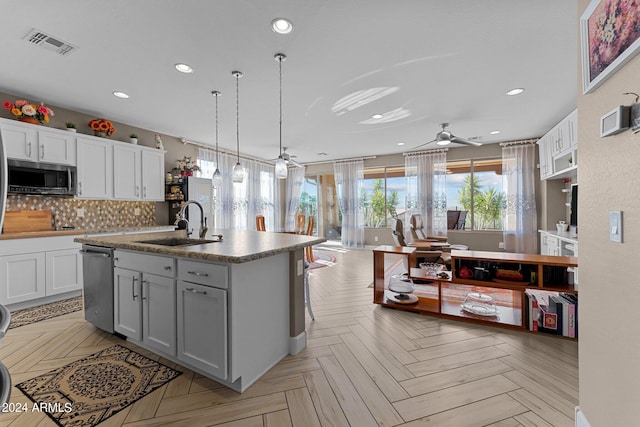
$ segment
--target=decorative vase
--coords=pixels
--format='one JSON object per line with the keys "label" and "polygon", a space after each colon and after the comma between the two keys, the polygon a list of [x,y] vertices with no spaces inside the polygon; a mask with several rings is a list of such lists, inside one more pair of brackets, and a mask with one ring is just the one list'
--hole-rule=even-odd
{"label": "decorative vase", "polygon": [[107,132],[105,131],[94,131],[94,135],[100,137],[105,137],[107,136]]}
{"label": "decorative vase", "polygon": [[138,143],[138,138],[130,138],[130,143],[135,145],[136,144]]}
{"label": "decorative vase", "polygon": [[20,117],[18,120],[22,122],[33,124],[40,124],[40,122],[38,119],[31,117]]}

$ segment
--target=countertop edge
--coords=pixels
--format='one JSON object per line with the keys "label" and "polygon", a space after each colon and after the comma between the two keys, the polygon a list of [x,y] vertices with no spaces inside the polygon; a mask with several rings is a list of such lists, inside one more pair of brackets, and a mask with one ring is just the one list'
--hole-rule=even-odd
{"label": "countertop edge", "polygon": [[[101,237],[99,236],[91,236],[75,238],[74,242],[90,245],[142,252],[152,254],[195,259],[217,262],[237,264],[244,263],[271,256],[300,249],[320,243],[326,242],[326,238],[319,238],[303,235],[291,237],[298,239],[305,239],[295,243],[284,244],[281,246],[270,249],[257,251],[249,254],[240,255],[236,256],[227,254],[219,254],[208,252],[203,252],[202,246],[213,245],[214,251],[216,243],[211,243],[202,245],[180,246],[161,246],[130,241],[115,241],[112,237],[122,237],[120,236]],[[140,236],[138,233],[137,237],[129,236],[139,240]]]}

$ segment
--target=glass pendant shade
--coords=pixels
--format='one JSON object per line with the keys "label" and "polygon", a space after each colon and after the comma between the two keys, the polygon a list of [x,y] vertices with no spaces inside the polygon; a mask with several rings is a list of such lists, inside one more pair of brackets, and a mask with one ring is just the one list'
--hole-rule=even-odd
{"label": "glass pendant shade", "polygon": [[234,167],[232,173],[232,181],[235,183],[242,183],[243,181],[244,174],[244,170],[241,164],[238,161]]}
{"label": "glass pendant shade", "polygon": [[276,178],[281,179],[286,179],[287,177],[287,173],[288,173],[286,161],[281,157],[279,157],[275,162],[275,172]]}
{"label": "glass pendant shade", "polygon": [[222,182],[222,175],[217,166],[216,169],[212,177],[213,185],[215,186],[219,186]]}

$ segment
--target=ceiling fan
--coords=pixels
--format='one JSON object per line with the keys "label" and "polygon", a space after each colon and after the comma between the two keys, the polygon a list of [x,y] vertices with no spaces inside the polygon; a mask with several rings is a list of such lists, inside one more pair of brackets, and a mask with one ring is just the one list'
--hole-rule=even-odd
{"label": "ceiling fan", "polygon": [[449,123],[441,123],[442,130],[436,134],[436,138],[433,140],[415,147],[418,148],[431,143],[436,142],[437,145],[445,146],[451,143],[455,143],[472,146],[481,146],[482,143],[455,136],[449,130],[445,130],[448,125],[449,127]]}
{"label": "ceiling fan", "polygon": [[[282,147],[282,151],[281,155],[282,159],[284,159],[286,164],[289,165],[289,164],[293,165],[297,167],[303,167],[302,165],[294,160],[293,159],[293,158],[298,156],[294,155],[290,155],[290,154],[286,152],[287,148],[288,147]],[[276,159],[272,159],[273,161],[278,160]]]}

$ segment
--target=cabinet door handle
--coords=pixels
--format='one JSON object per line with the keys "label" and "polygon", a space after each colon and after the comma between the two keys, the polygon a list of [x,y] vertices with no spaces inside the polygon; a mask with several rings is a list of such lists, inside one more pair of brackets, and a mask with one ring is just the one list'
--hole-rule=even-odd
{"label": "cabinet door handle", "polygon": [[143,186],[143,198],[146,198],[147,196],[147,191],[146,186]]}
{"label": "cabinet door handle", "polygon": [[171,266],[164,266],[164,270],[168,271],[171,270]]}
{"label": "cabinet door handle", "polygon": [[78,194],[81,195],[82,195],[82,182],[80,181],[78,181]]}
{"label": "cabinet door handle", "polygon": [[45,148],[44,144],[41,144],[40,147],[40,158],[43,159],[44,159],[44,156]]}
{"label": "cabinet door handle", "polygon": [[205,291],[199,291],[193,288],[186,288],[186,290],[191,292],[194,293],[206,295],[208,293]]}
{"label": "cabinet door handle", "polygon": [[188,275],[189,274],[201,277],[207,277],[210,275],[207,273],[202,273],[195,271],[188,271]]}
{"label": "cabinet door handle", "polygon": [[28,142],[27,145],[28,150],[27,155],[29,157],[31,156],[32,152],[32,143],[30,142]]}
{"label": "cabinet door handle", "polygon": [[132,298],[135,302],[135,299],[139,296],[135,294],[135,284],[137,280],[137,277],[133,276],[135,277],[132,277]]}
{"label": "cabinet door handle", "polygon": [[136,188],[135,193],[136,197],[139,197],[140,195],[139,189],[139,185],[136,185]]}

